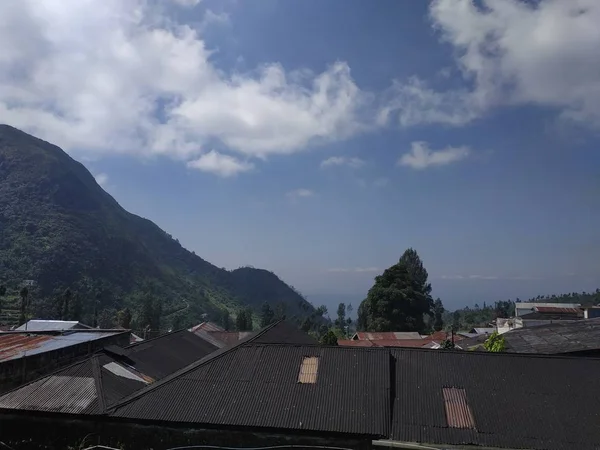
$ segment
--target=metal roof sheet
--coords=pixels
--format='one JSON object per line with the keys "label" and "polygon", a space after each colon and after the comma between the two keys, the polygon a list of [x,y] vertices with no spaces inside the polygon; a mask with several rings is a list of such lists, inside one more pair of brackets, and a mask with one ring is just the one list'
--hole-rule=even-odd
{"label": "metal roof sheet", "polygon": [[81,323],[77,321],[48,320],[42,320],[34,319],[28,321],[17,328],[15,331],[60,331],[74,329],[88,329],[92,327],[90,327]]}
{"label": "metal roof sheet", "polygon": [[[384,350],[290,345],[262,345],[250,343],[236,347],[182,371],[141,391],[117,406],[111,416],[135,419],[210,425],[240,426],[244,427],[352,433],[373,436],[387,436],[389,432],[389,353]],[[308,357],[318,357],[318,372],[315,383],[297,383],[301,364]]]}
{"label": "metal roof sheet", "polygon": [[66,333],[59,335],[37,334],[13,332],[0,333],[0,362],[55,350],[116,335],[124,331],[78,331],[76,332]]}
{"label": "metal roof sheet", "polygon": [[[597,379],[600,363],[599,359],[551,357],[493,353],[411,349],[391,349],[395,368],[393,412],[391,438],[399,441],[438,445],[477,445],[498,448],[522,448],[559,450],[594,449],[600,447],[600,428],[598,424],[598,410],[600,406],[600,384]],[[448,420],[444,395],[444,388],[464,389],[461,411],[454,411],[455,416]],[[471,419],[466,415],[465,404],[469,407],[475,427],[471,429],[452,428],[471,424]]]}
{"label": "metal roof sheet", "polygon": [[422,339],[422,336],[417,332],[356,332],[355,337],[359,340],[402,340],[406,339],[413,340]]}
{"label": "metal roof sheet", "polygon": [[225,331],[225,329],[216,324],[212,322],[203,322],[191,328],[189,331],[194,332],[200,330],[207,331]]}

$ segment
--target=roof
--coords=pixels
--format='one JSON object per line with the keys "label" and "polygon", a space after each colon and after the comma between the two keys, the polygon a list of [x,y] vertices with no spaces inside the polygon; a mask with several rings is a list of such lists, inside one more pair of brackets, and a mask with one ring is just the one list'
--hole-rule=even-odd
{"label": "roof", "polygon": [[221,342],[225,345],[230,345],[235,343],[252,335],[254,332],[245,331],[241,332],[235,331],[209,331],[208,334],[214,338]]}
{"label": "roof", "polygon": [[478,334],[491,334],[497,331],[497,328],[493,327],[477,327],[472,329],[473,333]]}
{"label": "roof", "polygon": [[420,348],[428,345],[435,341],[427,339],[414,339],[410,340],[406,339],[398,340],[381,340],[338,340],[338,345],[342,346],[359,347],[399,347]]}
{"label": "roof", "polygon": [[60,349],[87,342],[98,340],[123,333],[128,333],[128,331],[116,330],[92,330],[88,331],[73,331],[56,335],[54,334],[36,334],[21,332],[6,332],[0,333],[0,362],[2,362],[23,357]]}
{"label": "roof", "polygon": [[92,357],[31,382],[0,396],[0,409],[16,409],[32,411],[43,411],[67,413],[92,414],[101,414],[116,402],[142,388],[154,380],[103,353],[98,353]]}
{"label": "roof", "polygon": [[75,329],[91,329],[91,327],[83,324],[77,321],[48,320],[47,320],[30,320],[18,327],[15,331],[59,331]]}
{"label": "roof", "polygon": [[194,332],[198,330],[209,331],[225,331],[225,329],[216,324],[212,322],[203,322],[191,328],[189,331]]}
{"label": "roof", "polygon": [[548,306],[534,306],[535,311],[542,313],[550,313],[569,314],[573,314],[577,315],[582,313],[582,309],[573,307],[573,308],[560,307]]}
{"label": "roof", "polygon": [[282,320],[274,323],[264,328],[252,337],[252,342],[262,344],[286,344],[309,345],[314,345],[318,344],[318,341],[288,322]]}
{"label": "roof", "polygon": [[514,329],[503,334],[508,352],[548,354],[560,354],[589,351],[600,350],[600,318],[568,322],[559,322],[533,327],[527,327]]}
{"label": "roof", "polygon": [[186,330],[169,333],[128,346],[125,353],[136,369],[156,379],[160,379],[202,358],[218,349],[218,347]]}
{"label": "roof", "polygon": [[411,340],[420,339],[423,337],[417,332],[356,332],[352,339],[365,340],[394,340],[409,339]]}
{"label": "roof", "polygon": [[[387,436],[389,432],[389,353],[378,349],[365,349],[295,345],[260,345],[253,341],[232,348],[216,356],[209,356],[206,360],[191,366],[137,393],[114,408],[111,416],[142,420],[153,420],[201,425],[216,425],[325,432],[341,432],[374,436]],[[316,383],[298,383],[300,368],[306,357],[318,357]]]}
{"label": "roof", "polygon": [[[573,449],[596,449],[600,444],[600,428],[598,424],[600,401],[600,386],[597,375],[600,370],[600,359],[570,358],[489,353],[410,349],[391,349],[395,369],[394,395],[391,434],[392,440],[440,445],[476,445],[490,447],[562,450]],[[445,398],[444,389],[458,389],[454,399]],[[473,429],[468,427],[471,418],[474,425]],[[464,426],[459,428],[450,425]]]}

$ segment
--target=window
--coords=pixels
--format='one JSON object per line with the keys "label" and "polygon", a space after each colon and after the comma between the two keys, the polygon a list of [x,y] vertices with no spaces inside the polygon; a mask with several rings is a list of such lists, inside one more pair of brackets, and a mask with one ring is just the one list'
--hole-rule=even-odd
{"label": "window", "polygon": [[303,358],[298,378],[298,383],[307,383],[312,384],[316,383],[318,367],[319,357],[307,357],[309,356]]}

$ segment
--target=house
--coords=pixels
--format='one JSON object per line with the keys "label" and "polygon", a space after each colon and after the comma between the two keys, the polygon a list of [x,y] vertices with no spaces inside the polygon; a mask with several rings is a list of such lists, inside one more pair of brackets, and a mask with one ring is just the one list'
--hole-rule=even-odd
{"label": "house", "polygon": [[129,345],[129,331],[119,330],[72,329],[65,331],[30,331],[24,332],[18,331],[0,332],[0,392],[4,392],[9,389],[82,359],[107,345]]}
{"label": "house", "polygon": [[502,334],[512,330],[527,327],[533,327],[552,324],[558,322],[574,322],[593,317],[600,316],[600,309],[591,307],[586,308],[582,308],[577,304],[528,303],[526,307],[519,308],[518,315],[512,318],[497,318],[496,322],[498,333]]}
{"label": "house", "polygon": [[529,314],[536,312],[536,308],[564,308],[569,310],[578,309],[582,306],[578,303],[562,303],[540,302],[515,302],[515,317],[522,317]]}
{"label": "house", "polygon": [[[445,331],[437,331],[430,335],[421,335],[415,332],[358,332],[349,340],[338,339],[338,345],[342,346],[365,347],[394,347],[417,348],[440,348],[442,342],[448,339],[452,339],[450,333]],[[454,338],[455,342],[463,338],[455,334]]]}
{"label": "house", "polygon": [[[600,359],[502,353],[463,352],[414,348],[344,347],[308,344],[285,323],[276,323],[231,346],[221,348],[161,379],[151,382],[125,364],[108,349],[92,368],[78,368],[82,390],[65,397],[81,400],[54,408],[40,405],[34,392],[16,391],[0,398],[0,441],[10,445],[22,438],[24,427],[37,430],[30,438],[50,449],[64,448],[92,435],[93,443],[136,450],[151,448],[162,449],[190,446],[238,447],[309,446],[350,449],[393,448],[424,448],[568,450],[592,450],[600,447],[600,427],[596,426],[600,385],[596,381]],[[44,393],[42,386],[53,389],[49,379],[32,388],[45,399],[54,398]],[[566,380],[576,380],[586,389],[576,389]],[[95,401],[104,401],[104,407],[93,406]],[[75,374],[68,372],[63,376],[77,378]],[[131,377],[133,385],[122,384]]]}

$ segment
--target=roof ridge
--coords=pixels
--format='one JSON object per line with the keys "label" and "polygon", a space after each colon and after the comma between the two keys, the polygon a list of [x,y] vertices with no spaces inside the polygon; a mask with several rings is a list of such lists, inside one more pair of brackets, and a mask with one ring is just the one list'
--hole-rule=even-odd
{"label": "roof ridge", "polygon": [[[190,331],[184,328],[174,331],[168,332],[152,338],[143,340],[138,342],[131,343],[124,347],[122,348],[128,349],[144,343],[150,342],[169,336],[186,331]],[[124,331],[129,331],[132,335],[131,330],[126,330]]]}
{"label": "roof ridge", "polygon": [[217,359],[258,338],[283,320],[279,320],[260,330],[255,334],[241,340],[232,345],[221,348],[208,355],[173,373],[156,382],[149,385],[141,389],[126,397],[117,403],[111,406],[107,412],[112,412],[149,392],[159,388],[173,380],[201,366]]}

